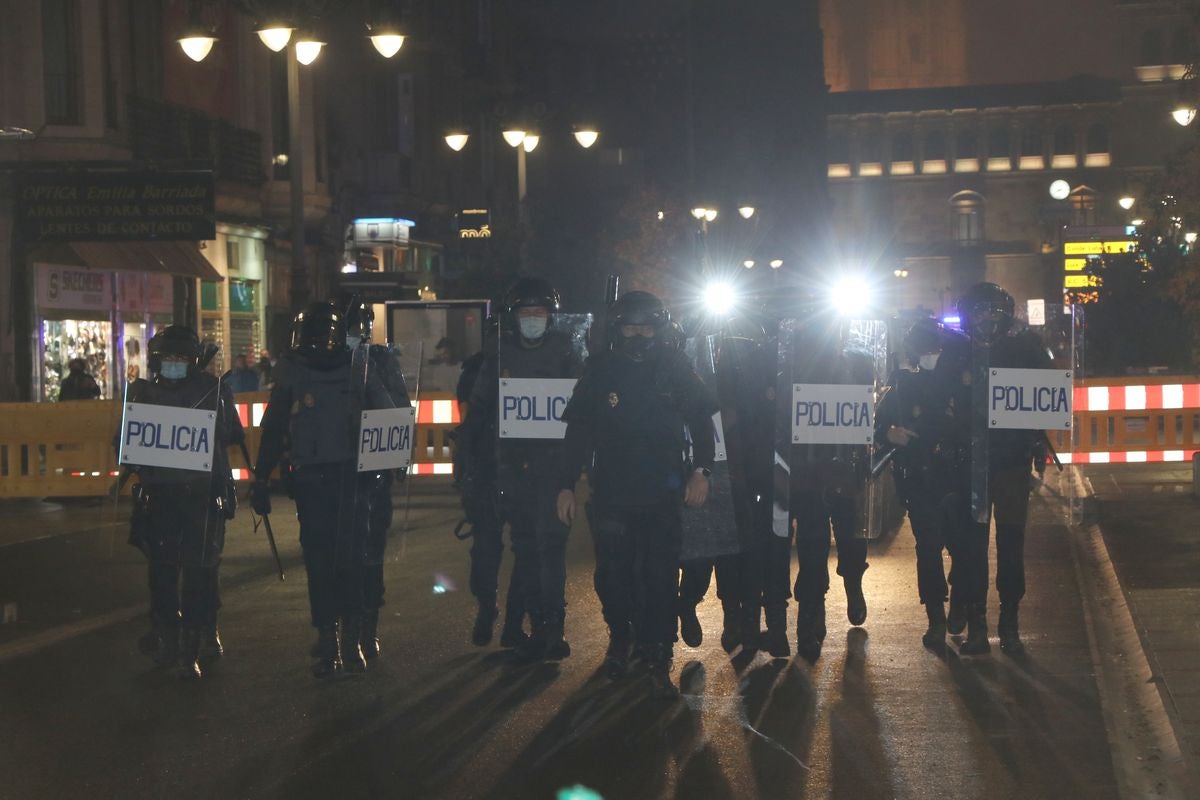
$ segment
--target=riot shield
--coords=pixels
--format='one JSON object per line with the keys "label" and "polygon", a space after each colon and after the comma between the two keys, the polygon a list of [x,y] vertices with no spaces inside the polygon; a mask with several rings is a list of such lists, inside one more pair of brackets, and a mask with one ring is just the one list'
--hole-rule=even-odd
{"label": "riot shield", "polygon": [[[515,320],[506,315],[499,327],[496,385],[496,485],[502,512],[533,483],[550,481],[557,462],[554,454],[560,449],[567,425],[560,420],[587,357],[587,339],[592,320],[591,314],[552,314],[543,336],[534,340],[522,335]],[[479,398],[486,387],[481,385],[475,395]]]}
{"label": "riot shield", "polygon": [[[716,445],[708,498],[704,506],[697,508],[684,507],[682,517],[682,542],[680,560],[707,560],[741,551],[741,545],[734,508],[734,500],[728,451],[722,419],[725,410],[723,406],[713,417]],[[688,338],[683,349],[702,380],[709,389],[713,396],[728,402],[728,398],[722,398],[718,388],[716,372],[719,337],[714,335],[703,335]],[[689,451],[691,442],[691,434],[688,430]]]}
{"label": "riot shield", "polygon": [[[345,375],[348,385],[345,392],[348,402],[346,410],[338,409],[336,413],[344,413],[349,441],[350,467],[339,471],[337,529],[335,549],[335,566],[341,570],[354,568],[361,563],[369,510],[369,477],[361,472],[362,430],[362,413],[372,405],[368,396],[373,394],[370,345],[363,343],[351,350],[349,367]],[[306,402],[306,397],[299,402]]]}
{"label": "riot shield", "polygon": [[865,538],[883,526],[873,519],[883,509],[884,497],[873,495],[869,485],[875,404],[887,363],[886,323],[876,320],[840,320],[816,317],[802,320],[783,320],[779,330],[779,380],[776,390],[780,457],[776,464],[777,478],[786,473],[786,494],[776,490],[777,513],[787,507],[790,533],[795,533],[803,505],[819,503],[827,510],[852,502],[855,536]]}
{"label": "riot shield", "polygon": [[[387,343],[387,355],[398,371],[409,402],[414,410],[414,421],[420,419],[421,384],[424,347],[422,340]],[[404,495],[404,513],[401,531],[407,532],[409,528],[412,480],[405,480]],[[414,424],[412,448],[412,460],[416,459],[418,448],[425,447],[427,451],[431,446],[419,440],[418,429]],[[397,407],[404,405],[394,390],[390,392]],[[410,465],[406,470],[396,473],[402,477],[413,474],[414,470]],[[395,555],[397,559],[403,555],[402,549]],[[390,525],[390,513],[388,519]]]}

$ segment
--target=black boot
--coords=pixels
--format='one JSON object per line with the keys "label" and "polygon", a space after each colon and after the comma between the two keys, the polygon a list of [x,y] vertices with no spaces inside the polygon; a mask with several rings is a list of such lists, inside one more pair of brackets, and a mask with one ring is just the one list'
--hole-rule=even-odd
{"label": "black boot", "polygon": [[947,619],[947,630],[950,635],[958,635],[962,634],[966,627],[967,621],[967,609],[965,603],[962,602],[958,593],[951,589],[949,607],[949,611]]}
{"label": "black boot", "polygon": [[740,611],[738,604],[723,602],[723,627],[721,637],[721,645],[724,652],[731,653],[742,642]]}
{"label": "black boot", "polygon": [[202,677],[202,672],[199,660],[201,641],[203,633],[199,627],[188,626],[181,629],[178,668],[178,676],[182,679],[198,679]]}
{"label": "black boot", "polygon": [[365,672],[367,665],[360,645],[363,626],[363,617],[355,615],[341,618],[341,638],[340,647],[343,671],[348,674],[361,674]]}
{"label": "black boot", "polygon": [[329,677],[340,671],[342,664],[339,651],[337,623],[317,627],[318,637],[317,643],[314,648],[316,661],[311,668],[314,677],[321,678]]}
{"label": "black boot", "polygon": [[178,615],[173,618],[165,619],[160,628],[160,645],[154,657],[155,662],[161,667],[169,667],[175,664],[180,650],[180,627]]}
{"label": "black boot", "polygon": [[690,647],[699,647],[703,641],[703,631],[697,615],[697,604],[680,598],[679,605],[680,634],[684,643]]}
{"label": "black boot", "polygon": [[1001,603],[998,627],[998,632],[1000,647],[1003,652],[1010,655],[1019,655],[1024,653],[1024,646],[1019,637],[1018,608],[1017,603]]}
{"label": "black boot", "polygon": [[662,699],[671,699],[679,697],[679,690],[671,681],[673,647],[671,643],[654,643],[646,646],[648,673],[651,684],[651,690],[654,697]]}
{"label": "black boot", "polygon": [[213,661],[219,659],[224,655],[224,651],[217,625],[215,622],[204,628],[201,641],[200,654],[201,660],[208,661]]}
{"label": "black boot", "polygon": [[860,626],[865,623],[867,616],[867,609],[866,602],[862,587],[862,575],[847,577],[843,578],[847,599],[847,614],[849,622],[855,626]]}
{"label": "black boot", "polygon": [[602,665],[603,673],[611,680],[618,680],[625,676],[628,670],[631,648],[631,641],[627,632],[623,635],[610,631],[609,642]]}
{"label": "black boot", "polygon": [[570,646],[565,637],[565,612],[558,612],[547,617],[544,634],[545,647],[542,658],[553,661],[558,661],[570,656],[571,652]]}
{"label": "black boot", "polygon": [[530,635],[516,646],[517,654],[526,660],[543,660],[546,648],[546,618],[539,613],[530,613]]}
{"label": "black boot", "polygon": [[749,654],[757,652],[764,644],[763,635],[760,629],[762,611],[760,606],[756,603],[751,606],[750,604],[744,605],[740,613],[739,622],[739,629],[741,636],[740,644],[744,653]]}
{"label": "black boot", "polygon": [[498,615],[498,609],[494,600],[490,601],[480,601],[471,637],[472,644],[478,647],[488,646],[492,641],[494,633],[494,625]]}
{"label": "black boot", "polygon": [[525,608],[523,602],[514,602],[514,594],[511,590],[506,602],[504,626],[501,633],[500,646],[507,649],[519,648],[529,640],[529,635],[525,633],[523,625],[525,614]]}
{"label": "black boot", "polygon": [[156,615],[151,613],[151,628],[138,639],[137,644],[139,652],[148,657],[157,660],[159,653],[162,648],[165,634],[165,626],[162,620]]}
{"label": "black boot", "polygon": [[928,628],[922,638],[923,645],[928,648],[944,648],[947,626],[944,606],[942,602],[937,602],[927,602],[925,606],[928,622]]}
{"label": "black boot", "polygon": [[360,645],[364,658],[369,661],[379,656],[380,650],[380,643],[378,633],[378,626],[379,612],[377,608],[364,614]]}
{"label": "black boot", "polygon": [[791,654],[787,633],[786,604],[769,605],[765,610],[767,630],[762,639],[762,645],[773,658],[788,658]]}
{"label": "black boot", "polygon": [[820,600],[803,604],[799,608],[797,618],[797,653],[811,663],[815,662],[820,656],[826,632],[824,598]]}
{"label": "black boot", "polygon": [[984,655],[990,653],[986,613],[986,605],[976,605],[969,608],[967,615],[967,639],[960,645],[959,652],[963,655]]}

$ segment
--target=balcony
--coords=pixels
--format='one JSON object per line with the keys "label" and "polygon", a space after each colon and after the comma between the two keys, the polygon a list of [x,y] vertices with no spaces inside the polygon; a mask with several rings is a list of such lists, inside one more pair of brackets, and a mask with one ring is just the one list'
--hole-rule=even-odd
{"label": "balcony", "polygon": [[263,166],[262,139],[259,133],[238,127],[188,108],[131,96],[129,100],[131,143],[134,158],[141,160],[200,160],[212,163],[217,180],[237,183],[252,187],[260,187],[266,178]]}

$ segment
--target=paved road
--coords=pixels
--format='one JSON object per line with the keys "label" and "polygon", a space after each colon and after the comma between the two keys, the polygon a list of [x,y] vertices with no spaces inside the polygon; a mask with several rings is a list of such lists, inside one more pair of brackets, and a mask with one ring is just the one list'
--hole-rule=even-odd
{"label": "paved road", "polygon": [[285,501],[277,501],[276,528],[290,571],[286,584],[273,579],[265,544],[239,516],[227,552],[222,628],[228,655],[200,684],[181,683],[136,653],[143,580],[139,555],[122,543],[109,508],[5,506],[0,526],[0,600],[16,600],[22,621],[0,628],[0,797],[247,797],[552,798],[561,787],[583,783],[609,798],[1116,798],[1118,791],[1071,548],[1055,509],[1039,500],[1027,544],[1030,590],[1024,609],[1029,654],[962,660],[952,651],[935,655],[919,646],[925,623],[914,587],[914,549],[909,531],[872,545],[866,587],[871,614],[862,630],[848,627],[840,586],[829,593],[830,634],[823,657],[816,663],[727,656],[718,646],[720,607],[713,596],[700,608],[708,639],[696,650],[678,644],[675,675],[685,694],[676,704],[651,699],[644,677],[610,685],[596,674],[606,642],[591,584],[591,542],[586,530],[574,533],[570,550],[568,634],[575,654],[562,664],[521,665],[506,653],[468,645],[474,603],[466,590],[467,548],[449,534],[458,514],[446,485],[423,483],[415,494],[411,530],[392,534],[382,656],[365,677],[320,684],[308,676],[306,600],[294,524]]}

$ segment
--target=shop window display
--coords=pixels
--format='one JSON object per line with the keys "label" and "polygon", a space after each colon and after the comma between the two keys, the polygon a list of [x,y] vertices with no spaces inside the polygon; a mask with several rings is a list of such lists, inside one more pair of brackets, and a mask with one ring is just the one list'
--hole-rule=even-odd
{"label": "shop window display", "polygon": [[42,399],[49,401],[58,400],[61,383],[68,373],[68,364],[72,359],[81,358],[86,362],[88,371],[100,386],[103,399],[111,397],[109,344],[112,337],[112,327],[109,321],[81,320],[44,320],[42,327],[43,356],[42,361]]}

